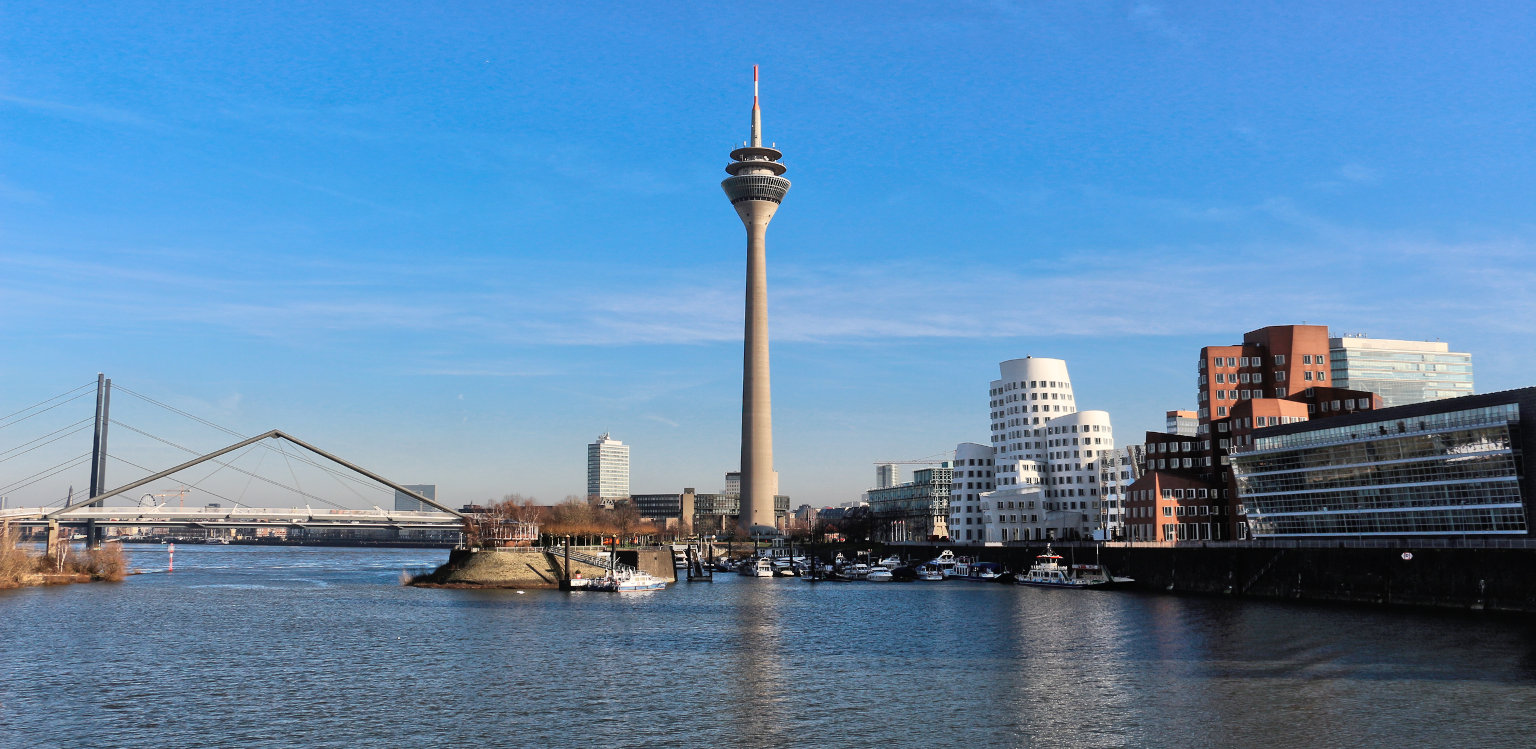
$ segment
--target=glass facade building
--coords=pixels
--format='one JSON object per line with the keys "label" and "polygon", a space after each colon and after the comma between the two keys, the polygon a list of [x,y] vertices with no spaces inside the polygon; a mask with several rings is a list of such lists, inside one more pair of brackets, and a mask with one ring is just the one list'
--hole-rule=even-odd
{"label": "glass facade building", "polygon": [[[405,493],[397,491],[394,494],[394,510],[399,511],[424,512],[435,512],[437,509]],[[406,488],[430,499],[437,500],[435,492],[436,485],[401,485]]]}
{"label": "glass facade building", "polygon": [[1335,387],[1368,391],[1382,396],[1384,406],[1391,407],[1465,396],[1473,394],[1473,371],[1470,353],[1451,352],[1446,343],[1348,337],[1330,338],[1332,379]]}
{"label": "glass facade building", "polygon": [[870,490],[868,495],[871,511],[877,520],[875,529],[876,541],[924,541],[948,535],[947,522],[953,470],[946,462],[940,467],[914,471],[914,481]]}
{"label": "glass facade building", "polygon": [[1256,430],[1251,444],[1230,455],[1238,492],[1253,537],[1527,534],[1532,430],[1526,421],[1536,415],[1536,387],[1393,408]]}

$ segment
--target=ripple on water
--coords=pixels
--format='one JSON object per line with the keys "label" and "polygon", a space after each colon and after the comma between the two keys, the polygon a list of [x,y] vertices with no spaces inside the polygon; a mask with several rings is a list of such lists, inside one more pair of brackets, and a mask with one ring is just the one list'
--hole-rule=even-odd
{"label": "ripple on water", "polygon": [[728,576],[645,595],[415,589],[398,585],[399,569],[429,567],[446,554],[419,550],[342,550],[191,547],[172,575],[139,575],[120,585],[74,586],[0,597],[0,660],[27,677],[0,679],[0,746],[34,745],[36,736],[59,735],[58,715],[69,715],[68,736],[82,745],[184,746],[188,745],[397,747],[455,745],[764,746],[847,745],[1107,746],[1423,744],[1445,735],[1475,746],[1521,745],[1536,698],[1536,638],[1524,621],[1375,610],[962,584],[819,585]]}

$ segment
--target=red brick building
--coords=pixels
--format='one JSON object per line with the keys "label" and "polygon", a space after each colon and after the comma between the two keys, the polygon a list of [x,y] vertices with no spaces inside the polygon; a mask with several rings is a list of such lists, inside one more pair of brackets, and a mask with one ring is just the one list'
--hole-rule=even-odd
{"label": "red brick building", "polygon": [[1326,326],[1295,325],[1267,327],[1245,334],[1241,345],[1203,347],[1198,364],[1197,389],[1199,426],[1194,437],[1168,433],[1146,433],[1146,473],[1126,490],[1126,536],[1133,541],[1225,540],[1246,537],[1246,528],[1227,457],[1232,447],[1251,443],[1255,430],[1362,410],[1381,408],[1381,398],[1371,393],[1329,387],[1328,334]]}

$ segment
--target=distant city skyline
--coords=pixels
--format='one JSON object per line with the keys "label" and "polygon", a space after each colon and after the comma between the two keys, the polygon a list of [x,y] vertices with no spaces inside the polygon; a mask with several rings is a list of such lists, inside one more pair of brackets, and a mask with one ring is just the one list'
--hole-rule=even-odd
{"label": "distant city skyline", "polygon": [[[385,2],[270,16],[237,7],[100,8],[88,16],[58,4],[17,2],[0,9],[0,21],[27,32],[0,37],[0,146],[0,404],[18,408],[106,374],[121,384],[248,435],[279,427],[401,481],[430,480],[453,506],[519,493],[551,503],[582,491],[578,446],[608,429],[636,448],[632,492],[675,492],[739,469],[743,269],[738,222],[720,204],[721,155],[741,139],[743,72],[758,62],[771,82],[771,134],[796,177],[796,196],[773,222],[774,466],[796,504],[840,506],[871,487],[874,462],[920,458],[989,437],[977,381],[993,378],[997,362],[1031,356],[1070,360],[1077,399],[1112,413],[1122,446],[1163,428],[1167,411],[1197,409],[1193,368],[1201,348],[1267,325],[1325,324],[1333,336],[1442,341],[1475,360],[1477,393],[1533,385],[1536,342],[1536,88],[1528,9],[1520,4],[1400,8],[1312,3],[1203,9],[1143,3],[776,6],[772,59],[717,30],[751,25],[752,8],[423,7]],[[226,435],[130,421],[203,450],[229,444]],[[87,484],[68,472],[8,499],[11,505]],[[160,468],[182,455],[148,442],[126,457]],[[142,437],[114,428],[123,450]]]}

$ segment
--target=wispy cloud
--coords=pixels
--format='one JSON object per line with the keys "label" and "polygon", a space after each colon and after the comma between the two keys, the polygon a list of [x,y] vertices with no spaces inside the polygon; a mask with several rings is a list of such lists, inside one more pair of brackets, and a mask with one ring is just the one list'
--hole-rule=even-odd
{"label": "wispy cloud", "polygon": [[130,126],[140,128],[160,129],[164,127],[162,123],[131,111],[94,104],[76,104],[44,100],[4,94],[0,94],[0,103],[34,112],[60,117],[76,121]]}
{"label": "wispy cloud", "polygon": [[1136,2],[1131,8],[1129,17],[1140,26],[1156,35],[1183,47],[1194,47],[1195,38],[1192,34],[1170,20],[1161,6],[1148,2]]}
{"label": "wispy cloud", "polygon": [[[1011,267],[948,261],[938,273],[929,259],[850,265],[777,263],[770,267],[770,313],[775,341],[818,343],[883,340],[1227,333],[1246,324],[1269,324],[1280,314],[1356,327],[1433,328],[1450,318],[1507,332],[1536,333],[1536,240],[1526,235],[1462,242],[1360,229],[1324,219],[1279,197],[1253,205],[1205,208],[1169,203],[1169,214],[1195,220],[1251,221],[1257,218],[1287,226],[1299,239],[1174,246],[1152,244],[1060,254]],[[703,268],[609,267],[518,259],[426,268],[332,263],[306,265],[276,279],[207,263],[176,271],[148,270],[136,255],[80,261],[16,254],[0,257],[0,289],[32,323],[67,330],[71,319],[145,332],[203,328],[298,345],[347,345],[351,339],[409,337],[459,347],[488,344],[540,346],[691,345],[740,340],[742,315],[740,268],[730,264]],[[521,363],[457,359],[412,369],[413,373],[460,377],[540,377],[559,373]],[[156,288],[156,297],[176,302],[150,305],[134,286]],[[82,300],[77,288],[99,289]]]}
{"label": "wispy cloud", "polygon": [[1380,181],[1377,171],[1358,163],[1349,163],[1341,166],[1336,172],[1339,178],[1352,183],[1374,185]]}

